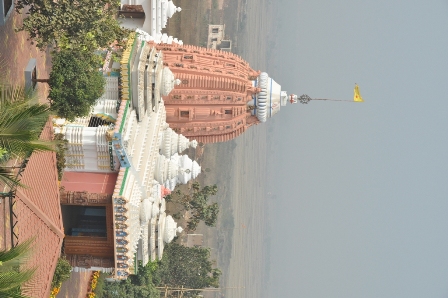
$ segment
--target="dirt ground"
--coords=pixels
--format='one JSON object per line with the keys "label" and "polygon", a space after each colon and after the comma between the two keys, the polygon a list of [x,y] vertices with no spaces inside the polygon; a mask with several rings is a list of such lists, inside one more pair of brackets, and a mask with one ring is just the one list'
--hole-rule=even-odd
{"label": "dirt ground", "polygon": [[[19,27],[22,22],[23,15],[21,15],[14,13],[3,26],[0,26],[0,58],[5,64],[5,76],[9,78],[9,82],[14,82],[15,84],[24,85],[25,81],[24,76],[24,70],[29,61],[30,58],[36,58],[37,62],[37,78],[48,78],[51,65],[50,51],[41,51],[34,46],[31,42],[27,40],[28,36],[26,32],[15,32],[15,29]],[[45,102],[48,94],[49,89],[47,84],[38,84],[38,94],[40,102]]]}

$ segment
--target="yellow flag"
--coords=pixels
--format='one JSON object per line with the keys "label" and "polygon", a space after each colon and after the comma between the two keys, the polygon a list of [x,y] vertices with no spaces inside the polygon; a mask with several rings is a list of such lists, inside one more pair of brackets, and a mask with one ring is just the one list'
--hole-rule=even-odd
{"label": "yellow flag", "polygon": [[354,101],[357,102],[364,102],[364,101],[361,95],[360,96],[359,88],[357,84],[355,84],[354,93]]}

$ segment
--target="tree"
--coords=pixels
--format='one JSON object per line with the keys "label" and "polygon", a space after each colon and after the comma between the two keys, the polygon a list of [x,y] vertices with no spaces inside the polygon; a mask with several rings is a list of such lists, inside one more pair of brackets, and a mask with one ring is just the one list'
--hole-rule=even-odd
{"label": "tree", "polygon": [[100,47],[108,47],[113,41],[123,39],[127,34],[128,30],[122,28],[116,18],[118,10],[117,9],[120,5],[119,1],[113,0],[98,0],[94,1],[86,0],[60,0],[56,1],[38,0],[18,0],[16,6],[17,12],[21,12],[26,7],[28,17],[24,19],[22,26],[17,29],[19,31],[25,31],[29,33],[29,36],[41,50],[45,50],[47,46],[55,44],[57,48],[64,49],[74,49],[78,51],[92,51]]}
{"label": "tree", "polygon": [[160,298],[160,292],[156,288],[154,283],[154,279],[153,275],[157,267],[157,263],[147,263],[149,264],[143,267],[140,263],[138,271],[136,275],[130,275],[126,280],[119,282],[109,282],[105,284],[102,291],[101,296],[105,298],[119,298],[123,297],[146,298]]}
{"label": "tree", "polygon": [[70,278],[70,274],[72,268],[69,262],[64,258],[59,258],[56,266],[52,281],[51,287],[53,288],[58,287],[66,280]]}
{"label": "tree", "polygon": [[22,268],[23,261],[30,251],[33,240],[32,238],[8,250],[0,251],[0,297],[9,297],[18,298],[25,297],[20,294],[20,286],[31,279],[35,272],[35,268],[23,269]]}
{"label": "tree", "polygon": [[201,220],[208,226],[215,226],[217,221],[219,211],[219,207],[217,203],[208,204],[209,197],[217,194],[218,189],[216,185],[204,186],[201,190],[200,184],[196,182],[192,184],[190,193],[184,194],[179,189],[174,192],[166,198],[169,201],[180,204],[187,210],[191,210],[190,211],[192,215],[192,219],[188,222],[187,226],[189,230],[194,231]]}
{"label": "tree", "polygon": [[72,120],[76,117],[86,116],[90,111],[91,107],[95,102],[103,93],[105,84],[105,80],[101,73],[95,67],[98,61],[97,55],[89,52],[84,53],[72,50],[63,50],[54,53],[52,63],[53,65],[48,82],[50,86],[49,99],[52,109],[61,117]]}
{"label": "tree", "polygon": [[167,285],[173,287],[179,287],[183,286],[187,288],[202,289],[209,287],[219,287],[219,279],[221,275],[221,271],[217,268],[213,268],[212,263],[210,260],[210,250],[205,248],[193,247],[187,247],[174,243],[170,243],[165,247],[163,257],[160,266],[161,285]]}
{"label": "tree", "polygon": [[0,78],[0,93],[2,100],[0,107],[0,149],[1,153],[0,164],[0,181],[6,184],[10,187],[20,184],[11,172],[6,166],[6,161],[13,157],[18,158],[23,158],[30,155],[34,151],[53,151],[53,144],[50,142],[38,140],[40,132],[48,117],[49,106],[40,104],[32,104],[33,99],[22,87],[7,85]]}

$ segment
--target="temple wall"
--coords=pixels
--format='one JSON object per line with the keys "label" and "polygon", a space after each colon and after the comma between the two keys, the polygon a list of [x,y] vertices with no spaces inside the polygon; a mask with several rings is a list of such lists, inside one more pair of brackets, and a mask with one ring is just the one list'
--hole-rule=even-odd
{"label": "temple wall", "polygon": [[70,263],[72,267],[79,267],[88,269],[92,267],[97,267],[108,268],[115,267],[114,261],[114,257],[98,257],[87,254],[83,255],[67,255],[67,259]]}
{"label": "temple wall", "polygon": [[85,191],[91,193],[103,193],[112,194],[114,190],[115,185],[118,173],[103,173],[81,172],[73,172],[65,171],[61,182],[61,186],[67,191]]}

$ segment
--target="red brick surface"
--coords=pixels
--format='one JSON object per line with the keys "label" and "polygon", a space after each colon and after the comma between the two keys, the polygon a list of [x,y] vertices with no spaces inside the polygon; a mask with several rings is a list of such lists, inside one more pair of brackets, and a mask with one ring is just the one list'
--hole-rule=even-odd
{"label": "red brick surface", "polygon": [[[22,242],[31,237],[35,239],[32,253],[27,263],[27,266],[36,267],[37,271],[33,279],[22,286],[23,294],[33,297],[49,297],[51,281],[57,261],[60,254],[62,242],[64,237],[57,179],[56,157],[54,152],[43,152],[39,153],[33,153],[23,174],[22,183],[29,187],[17,190],[17,201],[15,209],[18,219],[18,223],[15,230],[18,236],[18,241]],[[48,122],[41,135],[42,139],[51,139],[51,122]]]}

